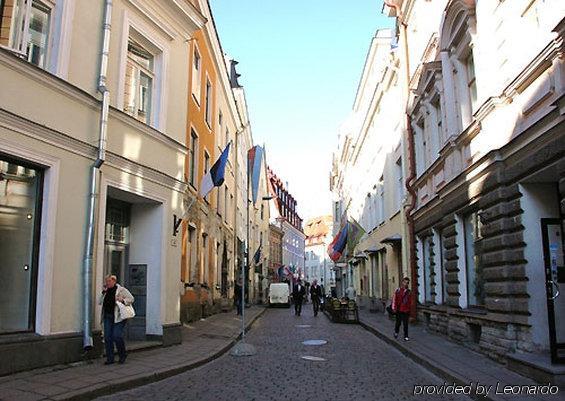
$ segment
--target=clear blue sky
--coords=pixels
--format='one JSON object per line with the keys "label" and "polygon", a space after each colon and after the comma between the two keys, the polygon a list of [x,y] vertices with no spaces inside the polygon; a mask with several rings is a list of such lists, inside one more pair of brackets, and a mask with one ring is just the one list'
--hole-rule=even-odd
{"label": "clear blue sky", "polygon": [[331,199],[329,189],[329,172],[331,165],[331,154],[337,144],[337,129],[351,109],[369,45],[376,29],[393,26],[394,20],[381,14],[382,0],[210,0],[215,20],[224,51],[239,62],[238,71],[241,75],[240,82],[245,88],[254,140],[258,144],[266,144],[267,161],[283,181],[288,181],[290,191],[298,202],[298,212],[304,219],[331,212]]}

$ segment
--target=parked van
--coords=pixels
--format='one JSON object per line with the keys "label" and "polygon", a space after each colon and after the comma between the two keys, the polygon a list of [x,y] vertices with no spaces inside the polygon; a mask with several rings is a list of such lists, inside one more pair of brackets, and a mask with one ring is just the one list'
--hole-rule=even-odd
{"label": "parked van", "polygon": [[278,306],[290,307],[290,292],[288,284],[284,283],[272,283],[269,287],[269,306],[273,307]]}

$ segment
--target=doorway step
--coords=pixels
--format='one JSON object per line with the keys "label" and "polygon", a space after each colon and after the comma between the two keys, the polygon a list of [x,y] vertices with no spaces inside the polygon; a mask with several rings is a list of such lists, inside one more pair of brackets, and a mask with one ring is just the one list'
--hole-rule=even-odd
{"label": "doorway step", "polygon": [[536,381],[543,384],[551,383],[557,385],[561,388],[565,388],[565,364],[559,365],[551,363],[550,355],[548,351],[547,353],[519,353],[507,354],[508,368],[518,373],[531,378]]}

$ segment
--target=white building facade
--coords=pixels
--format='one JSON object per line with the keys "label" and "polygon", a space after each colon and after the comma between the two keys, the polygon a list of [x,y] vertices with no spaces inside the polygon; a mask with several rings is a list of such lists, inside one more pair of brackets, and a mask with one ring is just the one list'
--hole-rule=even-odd
{"label": "white building facade", "polygon": [[306,235],[305,248],[305,264],[304,277],[307,282],[311,283],[315,280],[322,285],[327,295],[331,293],[331,289],[335,287],[335,272],[333,268],[333,263],[327,254],[327,249],[333,238],[333,216],[322,216],[310,219],[306,222],[304,230]]}
{"label": "white building facade", "polygon": [[[485,1],[461,0],[439,1],[394,1],[384,10],[398,18],[400,35],[401,63],[407,71],[411,95],[406,108],[411,124],[405,148],[406,158],[411,160],[408,177],[410,198],[407,217],[414,251],[409,263],[417,284],[418,316],[430,330],[437,331],[520,370],[527,366],[536,368],[535,353],[541,353],[543,361],[565,363],[565,298],[557,292],[565,287],[565,268],[563,258],[563,234],[565,151],[563,38],[565,7],[561,1]],[[536,372],[551,380],[551,373],[540,368]]]}

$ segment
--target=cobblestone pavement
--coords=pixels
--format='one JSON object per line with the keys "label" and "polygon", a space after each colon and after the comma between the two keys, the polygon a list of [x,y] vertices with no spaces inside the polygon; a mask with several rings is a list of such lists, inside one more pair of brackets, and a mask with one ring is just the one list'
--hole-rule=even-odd
{"label": "cobblestone pavement", "polygon": [[[427,400],[468,399],[463,396],[413,396],[413,384],[444,384],[441,380],[407,358],[398,351],[380,340],[357,325],[333,324],[322,314],[315,318],[311,311],[311,304],[306,304],[301,317],[294,317],[289,310],[271,309],[257,321],[247,337],[247,341],[257,347],[257,356],[236,358],[228,354],[200,368],[145,386],[99,399],[104,400],[153,400],[215,400],[294,400],[338,401],[343,400]],[[309,339],[321,339],[329,341],[325,346],[306,346],[301,343]],[[324,357],[325,361],[305,361],[302,356]],[[299,325],[309,325],[312,327],[296,327]]]}

